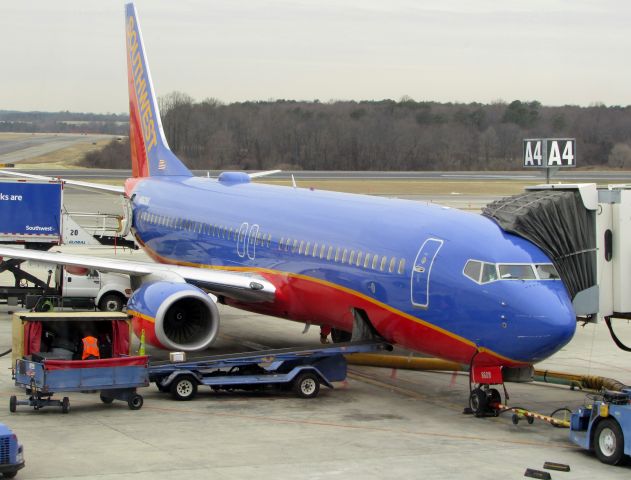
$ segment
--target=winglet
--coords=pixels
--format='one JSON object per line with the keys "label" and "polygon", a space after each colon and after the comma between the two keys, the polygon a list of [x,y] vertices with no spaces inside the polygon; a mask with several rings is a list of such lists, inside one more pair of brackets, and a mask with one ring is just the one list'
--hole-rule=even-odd
{"label": "winglet", "polygon": [[134,177],[159,176],[192,176],[192,174],[170,149],[166,140],[161,122],[157,101],[154,91],[137,15],[133,2],[125,5],[126,15],[126,36],[130,113],[130,138],[132,165],[132,173]]}

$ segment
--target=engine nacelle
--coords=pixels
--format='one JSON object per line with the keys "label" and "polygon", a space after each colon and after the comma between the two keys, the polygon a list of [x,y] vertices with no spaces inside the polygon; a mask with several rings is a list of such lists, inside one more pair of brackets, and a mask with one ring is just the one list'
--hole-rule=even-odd
{"label": "engine nacelle", "polygon": [[217,307],[211,297],[200,289],[190,284],[164,281],[144,284],[133,293],[128,302],[127,311],[132,317],[132,323],[135,334],[140,338],[143,328],[145,332],[145,341],[156,347],[179,351],[194,351],[206,348],[214,341],[218,333],[219,325],[219,315]]}

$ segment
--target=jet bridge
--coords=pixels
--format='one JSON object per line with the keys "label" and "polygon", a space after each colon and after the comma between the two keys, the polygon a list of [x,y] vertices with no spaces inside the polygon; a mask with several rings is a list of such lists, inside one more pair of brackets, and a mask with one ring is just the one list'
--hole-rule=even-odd
{"label": "jet bridge", "polygon": [[[483,214],[493,219],[505,231],[521,236],[538,245],[553,261],[572,299],[577,316],[582,320],[597,322],[604,319],[610,327],[612,318],[631,319],[631,185],[611,185],[606,188],[599,188],[591,184],[553,184],[528,187],[524,193],[493,202],[484,208]],[[611,331],[618,346],[626,349],[617,339]]]}

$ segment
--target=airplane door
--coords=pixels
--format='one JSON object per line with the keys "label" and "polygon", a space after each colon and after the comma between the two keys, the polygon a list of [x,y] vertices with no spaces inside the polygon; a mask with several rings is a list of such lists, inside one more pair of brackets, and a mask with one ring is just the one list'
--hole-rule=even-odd
{"label": "airplane door", "polygon": [[429,299],[430,277],[431,271],[435,258],[443,243],[443,240],[431,238],[424,242],[417,255],[412,269],[411,280],[411,302],[415,307],[428,308],[429,304]]}

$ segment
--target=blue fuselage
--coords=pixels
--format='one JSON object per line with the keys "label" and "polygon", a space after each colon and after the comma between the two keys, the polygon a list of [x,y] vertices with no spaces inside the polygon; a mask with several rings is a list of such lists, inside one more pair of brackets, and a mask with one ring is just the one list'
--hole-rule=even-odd
{"label": "blue fuselage", "polygon": [[347,313],[353,308],[362,308],[384,339],[415,349],[466,363],[475,352],[486,352],[489,363],[515,365],[536,362],[554,353],[571,339],[575,329],[575,316],[567,293],[561,280],[522,280],[500,279],[485,284],[464,276],[464,267],[470,259],[495,264],[548,264],[552,263],[537,246],[519,237],[506,233],[487,217],[419,202],[250,183],[243,174],[225,174],[221,181],[196,177],[144,178],[135,185],[132,198],[135,235],[153,257],[161,262],[258,272],[276,283],[280,298],[272,305],[237,305],[244,308],[295,320],[350,330],[353,321]]}

